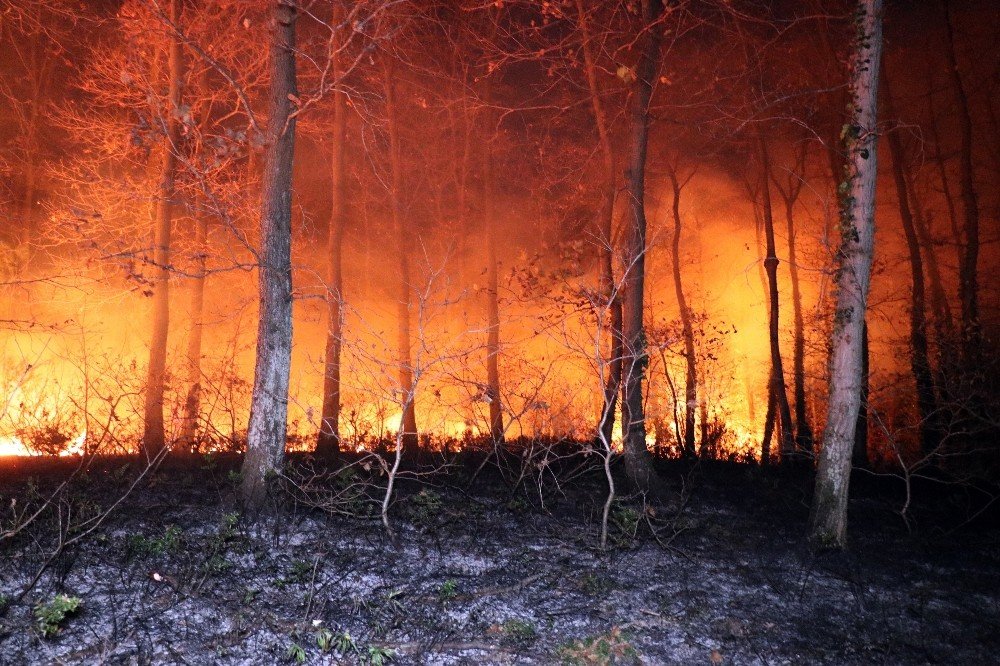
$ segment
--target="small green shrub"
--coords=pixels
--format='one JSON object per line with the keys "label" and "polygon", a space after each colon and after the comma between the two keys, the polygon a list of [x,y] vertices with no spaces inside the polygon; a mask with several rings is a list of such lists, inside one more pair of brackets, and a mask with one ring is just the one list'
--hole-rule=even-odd
{"label": "small green shrub", "polygon": [[287,574],[278,578],[274,581],[275,588],[282,589],[289,585],[303,584],[309,581],[311,577],[312,566],[309,562],[302,560],[293,561]]}
{"label": "small green shrub", "polygon": [[131,535],[128,540],[127,547],[128,552],[141,556],[160,556],[177,552],[180,548],[182,541],[182,531],[178,526],[170,525],[165,530],[163,536],[150,538],[140,535]]}
{"label": "small green shrub", "polygon": [[507,510],[517,514],[522,514],[527,512],[531,508],[528,502],[523,496],[515,496],[506,503]]}
{"label": "small green shrub", "polygon": [[581,586],[584,592],[592,596],[605,596],[613,587],[612,581],[607,578],[595,573],[588,573],[581,579]]}
{"label": "small green shrub", "polygon": [[429,525],[433,523],[441,513],[443,508],[443,501],[440,494],[430,489],[423,489],[418,493],[409,498],[410,505],[410,514],[414,522],[424,525]]}
{"label": "small green shrub", "polygon": [[34,612],[37,628],[44,638],[49,638],[55,636],[62,630],[62,624],[68,616],[75,614],[82,605],[82,600],[78,597],[71,597],[60,593],[47,603],[36,606]]}
{"label": "small green shrub", "polygon": [[614,545],[623,548],[633,545],[637,535],[642,515],[632,507],[617,502],[613,505],[610,517],[611,534]]}
{"label": "small green shrub", "polygon": [[511,642],[515,643],[524,644],[533,642],[537,637],[537,632],[533,624],[525,620],[514,618],[504,622],[501,628],[506,639]]}
{"label": "small green shrub", "polygon": [[456,580],[452,579],[447,579],[441,586],[439,590],[439,599],[443,602],[451,601],[458,596],[458,584]]}
{"label": "small green shrub", "polygon": [[366,649],[363,661],[371,666],[383,666],[395,658],[395,651],[391,649],[377,646],[370,646]]}
{"label": "small green shrub", "polygon": [[297,664],[304,664],[307,659],[307,655],[305,649],[300,645],[294,641],[292,641],[286,651],[286,658],[293,661]]}
{"label": "small green shrub", "polygon": [[558,648],[557,653],[563,663],[579,666],[605,666],[640,663],[637,652],[626,639],[618,627],[612,627],[608,632],[568,643]]}
{"label": "small green shrub", "polygon": [[215,534],[209,539],[205,546],[206,555],[200,572],[206,577],[219,575],[230,569],[232,565],[226,558],[226,554],[231,544],[237,537],[237,528],[241,515],[237,512],[231,512],[224,515],[221,523]]}

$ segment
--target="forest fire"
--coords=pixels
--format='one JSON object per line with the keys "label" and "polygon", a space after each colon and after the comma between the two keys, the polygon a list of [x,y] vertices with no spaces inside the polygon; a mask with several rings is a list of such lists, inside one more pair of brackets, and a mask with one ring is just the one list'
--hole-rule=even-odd
{"label": "forest fire", "polygon": [[[148,558],[153,582],[187,604],[252,557],[283,570],[273,582],[247,573],[243,598],[305,584],[303,620],[271,630],[292,645],[234,657],[233,663],[307,662],[312,656],[377,665],[421,655],[469,629],[451,661],[476,663],[484,635],[503,647],[503,663],[625,663],[637,655],[630,631],[665,630],[681,613],[672,601],[643,596],[679,568],[660,564],[690,525],[702,530],[687,545],[704,554],[754,532],[788,536],[769,521],[783,515],[809,533],[765,548],[774,571],[813,570],[819,559],[787,560],[799,545],[813,554],[846,549],[852,493],[861,493],[907,529],[991,520],[1000,496],[1000,279],[990,268],[1000,265],[1000,14],[987,0],[910,3],[879,0],[494,0],[258,0],[0,0],[0,548],[21,549],[0,572],[0,655],[6,654],[8,608],[18,607],[38,645],[53,640],[87,602],[64,583],[78,556],[103,572],[102,546],[125,552],[121,572]],[[440,569],[476,579],[505,552],[549,552],[526,570],[568,560],[613,569],[608,552],[636,547],[649,579],[618,573],[644,589],[612,626],[520,657],[563,612],[548,601],[617,591],[592,571],[579,580],[548,569],[468,591],[450,577],[431,591],[414,588],[413,552],[448,557],[436,531],[464,522],[495,560],[469,551]],[[296,535],[286,547],[314,549],[288,557],[282,539],[312,520],[341,527],[376,521],[390,549],[363,556],[395,573],[349,583],[364,550]],[[470,630],[493,610],[464,608],[461,627],[438,628],[448,606],[528,590],[540,577],[575,583],[529,608],[538,627],[507,611]],[[564,537],[514,534],[540,516],[579,521],[569,558],[548,551]],[[131,536],[111,522],[141,496],[149,515],[179,517]],[[405,634],[403,603],[435,601],[433,637]],[[647,643],[651,663],[697,663],[706,655]],[[154,661],[225,662],[228,648],[214,636],[215,653],[158,654]],[[861,648],[836,653],[835,663],[873,662],[876,635]],[[730,616],[702,622],[739,638],[751,630]],[[335,588],[365,626],[331,615]],[[321,584],[324,558],[334,552],[345,577]],[[198,504],[220,509],[212,527],[188,522]],[[145,661],[143,638],[110,660]],[[745,580],[717,593],[756,618],[757,606],[732,601]],[[274,544],[258,544],[257,521],[272,521]],[[86,635],[120,637],[118,616]],[[680,516],[698,494],[707,501],[693,523]],[[58,648],[46,655],[56,662],[92,659]],[[811,661],[795,652],[788,640],[774,661]],[[772,613],[783,622],[806,615],[786,606]],[[227,636],[247,636],[241,609]],[[741,656],[755,663],[771,653],[755,645]],[[405,594],[387,582],[410,570]],[[42,581],[59,596],[31,597]],[[129,641],[149,632],[127,622]],[[102,596],[102,614],[120,605]],[[710,663],[729,663],[713,646]]]}

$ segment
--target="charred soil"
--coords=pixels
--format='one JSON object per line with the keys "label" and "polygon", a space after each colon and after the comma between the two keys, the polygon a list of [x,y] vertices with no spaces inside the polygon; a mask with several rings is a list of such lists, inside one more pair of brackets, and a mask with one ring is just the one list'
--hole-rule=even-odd
{"label": "charred soil", "polygon": [[[237,458],[171,459],[142,483],[94,530],[60,551],[26,594],[17,598],[59,546],[121,497],[135,475],[123,460],[94,460],[34,523],[2,542],[0,663],[221,664],[329,663],[460,664],[552,663],[745,664],[988,663],[1000,653],[1000,542],[995,513],[975,489],[938,486],[918,490],[907,524],[897,515],[903,499],[898,481],[858,477],[851,507],[851,548],[843,553],[814,552],[805,542],[811,482],[809,469],[769,470],[738,464],[664,462],[659,468],[675,501],[653,509],[628,496],[614,503],[609,550],[595,548],[604,490],[596,473],[560,484],[529,475],[516,487],[500,469],[468,457],[443,470],[404,482],[390,509],[399,542],[387,540],[368,490],[341,496],[344,516],[320,510],[301,493],[279,494],[274,510],[250,523],[236,505]],[[0,491],[6,530],[75,470],[73,460],[7,462]],[[344,484],[343,476],[312,477],[315,484]],[[315,471],[298,458],[290,466]]]}

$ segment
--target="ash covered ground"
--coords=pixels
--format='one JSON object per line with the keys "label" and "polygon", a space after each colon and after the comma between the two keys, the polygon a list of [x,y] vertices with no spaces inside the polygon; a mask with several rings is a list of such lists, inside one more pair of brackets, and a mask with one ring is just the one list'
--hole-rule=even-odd
{"label": "ash covered ground", "polygon": [[[651,514],[634,498],[615,503],[609,549],[597,549],[602,487],[597,476],[539,491],[532,482],[513,488],[487,467],[470,487],[474,463],[404,483],[390,511],[398,541],[392,544],[377,518],[335,516],[294,501],[252,524],[237,512],[234,460],[195,460],[166,466],[144,482],[95,530],[58,554],[23,599],[14,600],[51,553],[60,524],[55,512],[3,544],[0,585],[7,607],[0,620],[0,662],[7,664],[334,664],[347,663],[436,664],[858,664],[991,663],[1000,652],[1000,532],[991,510],[977,513],[975,493],[966,488],[932,489],[912,507],[910,529],[900,518],[901,486],[858,479],[852,508],[852,546],[847,553],[813,552],[804,541],[809,495],[809,471],[766,471],[744,465],[667,463],[661,468],[672,499]],[[103,461],[76,478],[61,513],[69,534],[113,503],[131,481],[122,462]],[[66,476],[68,463],[8,465],[0,492],[5,507],[27,506]],[[38,615],[58,599],[78,600],[76,609],[47,626]],[[356,512],[374,506],[356,497]]]}

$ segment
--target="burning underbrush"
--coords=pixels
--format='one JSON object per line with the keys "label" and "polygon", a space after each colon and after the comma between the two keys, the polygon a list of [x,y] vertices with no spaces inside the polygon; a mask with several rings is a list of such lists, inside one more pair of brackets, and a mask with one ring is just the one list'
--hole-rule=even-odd
{"label": "burning underbrush", "polygon": [[563,443],[551,445],[546,465],[531,464],[531,448],[526,444],[499,453],[471,446],[460,453],[426,453],[403,473],[391,502],[392,540],[378,522],[384,477],[372,453],[348,454],[335,466],[296,453],[272,487],[271,511],[251,522],[237,504],[239,457],[224,454],[173,456],[152,470],[124,458],[6,459],[3,486],[0,646],[2,663],[340,663],[391,664],[554,663],[978,663],[1000,650],[1000,543],[995,511],[967,505],[968,522],[956,528],[954,505],[969,498],[969,488],[928,491],[911,509],[910,533],[898,516],[899,488],[872,476],[858,477],[852,508],[853,545],[848,555],[815,553],[803,541],[810,475],[801,469],[770,470],[727,463],[659,462],[666,489],[663,503],[648,507],[638,496],[620,495],[612,506],[608,548],[596,548],[604,491],[601,472]]}

